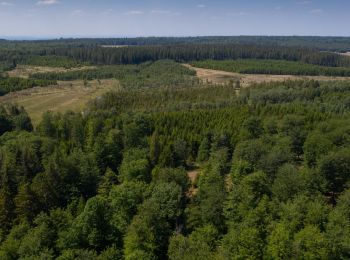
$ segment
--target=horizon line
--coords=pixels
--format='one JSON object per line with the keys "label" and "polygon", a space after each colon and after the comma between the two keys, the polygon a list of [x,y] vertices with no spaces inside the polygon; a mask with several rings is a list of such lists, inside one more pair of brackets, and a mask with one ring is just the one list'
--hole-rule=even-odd
{"label": "horizon line", "polygon": [[58,36],[60,35],[52,36],[34,36],[18,35],[10,36],[6,35],[0,36],[0,40],[17,41],[45,40],[53,40],[76,39],[123,39],[144,38],[190,38],[213,37],[317,37],[321,38],[323,37],[346,38],[350,38],[350,36],[342,35],[324,35],[292,34],[288,35],[272,34],[261,34],[257,35],[253,34],[240,34],[238,35],[66,35]]}

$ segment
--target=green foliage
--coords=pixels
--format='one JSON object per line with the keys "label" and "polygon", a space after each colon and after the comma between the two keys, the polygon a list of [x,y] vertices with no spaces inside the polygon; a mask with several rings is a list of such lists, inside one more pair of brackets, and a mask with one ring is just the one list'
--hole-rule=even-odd
{"label": "green foliage", "polygon": [[30,131],[34,130],[32,125],[31,120],[26,112],[23,107],[18,107],[14,105],[8,104],[4,104],[6,105],[0,105],[0,135],[4,134],[5,132],[15,130],[19,131],[23,130]]}
{"label": "green foliage", "polygon": [[173,87],[180,87],[199,84],[198,80],[194,78],[195,72],[173,61],[167,60],[162,60],[154,62],[149,62],[138,65],[100,66],[96,68],[92,69],[78,70],[66,72],[60,72],[40,73],[32,74],[31,78],[38,80],[51,81],[62,80],[67,81],[81,79],[79,80],[105,79],[114,78],[119,80],[124,89],[160,88]]}
{"label": "green foliage", "polygon": [[170,236],[171,232],[171,227],[175,228],[176,221],[181,214],[181,204],[182,192],[180,187],[174,183],[165,183],[155,186],[155,187],[150,198],[143,203],[139,209],[139,214],[134,217],[128,229],[128,231],[124,240],[124,253],[126,259],[137,259],[137,257],[145,257],[141,259],[155,259],[158,257],[165,257],[168,242],[166,238]]}
{"label": "green foliage", "polygon": [[266,255],[268,258],[275,259],[288,259],[292,258],[292,233],[287,223],[286,224],[282,223],[278,223],[274,228],[269,237],[267,242],[266,251]]}
{"label": "green foliage", "polygon": [[198,185],[199,187],[198,192],[193,199],[193,205],[189,208],[187,213],[188,215],[189,228],[193,229],[197,227],[208,225],[212,225],[221,231],[224,227],[223,218],[223,204],[226,197],[225,186],[225,178],[227,158],[227,150],[223,149],[213,153],[203,172],[200,176]]}
{"label": "green foliage", "polygon": [[296,234],[293,242],[293,246],[295,254],[294,256],[298,259],[327,259],[328,257],[327,241],[324,235],[320,231],[317,227],[313,226],[307,226]]}
{"label": "green foliage", "polygon": [[[287,81],[262,84],[243,89],[237,94],[228,86],[189,85],[189,87],[136,89],[109,93],[91,103],[83,113],[45,113],[37,129],[33,131],[29,118],[23,109],[13,106],[3,105],[0,110],[0,259],[291,259],[349,259],[349,159],[350,136],[349,119],[350,105],[349,101],[350,85],[345,82]],[[168,61],[138,65],[141,80],[148,84],[157,76],[156,68],[164,66],[164,75],[170,74],[174,66],[181,66]],[[174,74],[188,77],[185,69]]]}
{"label": "green foliage", "polygon": [[43,87],[53,85],[57,85],[57,83],[55,80],[37,79],[30,79],[20,78],[8,77],[2,78],[4,77],[0,77],[0,96],[7,94],[7,93],[21,90],[36,87]]}
{"label": "green foliage", "polygon": [[328,182],[328,189],[333,192],[341,192],[348,187],[348,183],[350,179],[350,151],[347,147],[347,149],[342,149],[331,153],[324,157],[319,163],[320,167],[320,173],[325,177]]}
{"label": "green foliage", "polygon": [[186,170],[182,168],[155,168],[152,172],[152,182],[156,184],[161,183],[168,183],[173,182],[180,186],[184,192],[187,190],[189,185],[189,181]]}
{"label": "green foliage", "polygon": [[339,198],[337,204],[333,211],[328,215],[327,233],[326,233],[328,241],[330,242],[330,247],[331,255],[335,258],[341,259],[345,259],[350,257],[350,239],[349,235],[350,229],[350,211],[349,207],[350,199],[350,191],[348,188]]}
{"label": "green foliage", "polygon": [[209,225],[197,229],[190,234],[188,238],[187,238],[180,234],[175,235],[171,237],[169,244],[168,255],[170,260],[182,260],[180,259],[189,260],[206,260],[213,259],[217,241],[218,236],[218,232],[215,227]]}
{"label": "green foliage", "polygon": [[142,181],[150,181],[151,176],[150,175],[150,166],[149,162],[147,158],[146,151],[137,149],[133,149],[135,150],[128,150],[126,154],[125,154],[119,170],[119,177],[120,181],[124,182],[125,181],[137,180]]}
{"label": "green foliage", "polygon": [[73,59],[63,56],[48,55],[46,56],[29,56],[25,61],[21,62],[26,65],[36,66],[57,67],[71,68],[76,67],[83,65],[84,64],[80,63]]}
{"label": "green foliage", "polygon": [[115,241],[117,235],[111,224],[111,211],[107,200],[100,197],[95,197],[88,200],[83,212],[74,220],[70,229],[63,233],[61,235],[59,242],[60,249],[71,249],[78,248],[82,249],[87,248],[94,250],[100,251],[113,241]]}
{"label": "green foliage", "polygon": [[111,191],[108,198],[110,202],[110,206],[113,212],[112,219],[112,223],[113,227],[117,229],[120,234],[124,235],[133,217],[137,214],[137,210],[138,206],[142,203],[144,199],[147,186],[145,183],[139,182],[125,182],[120,185],[114,186]]}
{"label": "green foliage", "polygon": [[327,138],[323,135],[318,133],[314,133],[314,134],[309,135],[304,144],[304,149],[303,147],[305,159],[306,164],[310,167],[312,167],[316,165],[318,160],[323,156],[330,152],[334,147],[332,142]]}
{"label": "green foliage", "polygon": [[264,246],[263,240],[259,237],[259,232],[256,228],[252,227],[245,227],[241,229],[231,229],[226,236],[222,239],[222,247],[219,253],[220,257],[226,259],[258,259],[263,257],[263,244]]}
{"label": "green foliage", "polygon": [[299,192],[305,191],[304,180],[302,175],[295,166],[287,164],[281,167],[278,171],[275,179],[271,189],[275,197],[281,201],[286,201],[298,195]]}

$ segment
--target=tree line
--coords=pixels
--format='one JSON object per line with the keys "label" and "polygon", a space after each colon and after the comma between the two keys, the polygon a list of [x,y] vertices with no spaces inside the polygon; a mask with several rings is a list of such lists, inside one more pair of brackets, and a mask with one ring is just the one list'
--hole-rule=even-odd
{"label": "tree line", "polygon": [[194,61],[212,59],[218,60],[235,59],[273,59],[293,61],[299,61],[312,64],[324,66],[350,66],[350,58],[336,53],[328,52],[322,52],[311,48],[274,45],[244,44],[230,44],[226,43],[214,44],[205,44],[201,43],[195,44],[151,45],[129,46],[122,48],[104,48],[100,46],[92,45],[60,45],[46,46],[38,41],[33,43],[25,43],[23,49],[19,47],[4,48],[0,48],[0,60],[6,62],[19,64],[24,63],[31,64],[39,64],[53,66],[72,66],[76,64],[112,65],[121,64],[137,64],[149,61],[154,61],[164,59],[170,59],[182,62]]}
{"label": "tree line", "polygon": [[350,51],[350,37],[330,37],[308,36],[202,36],[200,37],[148,37],[126,38],[65,38],[50,40],[17,41],[4,40],[0,40],[0,47],[5,48],[32,48],[39,45],[47,48],[51,47],[68,46],[76,47],[77,46],[86,46],[119,45],[127,46],[128,45],[136,46],[145,45],[167,45],[190,44],[199,44],[203,43],[208,44],[247,44],[272,45],[296,47],[303,47],[317,49],[322,51],[345,52]]}
{"label": "tree line", "polygon": [[57,85],[57,81],[53,80],[41,79],[32,79],[13,77],[0,77],[0,96],[7,94],[7,93],[21,90],[36,87],[44,87],[48,86]]}
{"label": "tree line", "polygon": [[148,61],[154,61],[164,59],[169,59],[182,62],[212,59],[216,60],[235,59],[273,59],[295,61],[300,61],[312,64],[324,66],[343,66],[345,67],[350,65],[350,58],[339,54],[327,52],[321,52],[310,49],[298,47],[288,47],[272,45],[267,46],[253,45],[225,44],[194,44],[192,45],[171,45],[139,46],[131,46],[124,48],[82,47],[72,48],[54,48],[46,51],[44,55],[54,55],[67,56],[85,62],[90,62],[94,64],[136,64]]}

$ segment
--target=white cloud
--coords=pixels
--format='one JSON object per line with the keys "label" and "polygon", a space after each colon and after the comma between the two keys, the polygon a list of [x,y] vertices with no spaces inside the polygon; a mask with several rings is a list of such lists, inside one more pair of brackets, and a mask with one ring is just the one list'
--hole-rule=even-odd
{"label": "white cloud", "polygon": [[309,13],[314,14],[320,14],[324,12],[324,10],[322,9],[313,9],[309,11]]}
{"label": "white cloud", "polygon": [[3,6],[14,6],[14,4],[9,2],[1,2],[0,5]]}
{"label": "white cloud", "polygon": [[281,10],[283,8],[281,6],[277,6],[273,9],[277,10]]}
{"label": "white cloud", "polygon": [[57,4],[60,2],[57,0],[39,0],[37,3],[37,5],[50,5]]}
{"label": "white cloud", "polygon": [[142,11],[136,10],[132,10],[124,13],[127,15],[141,15],[145,13]]}
{"label": "white cloud", "polygon": [[197,7],[200,8],[205,8],[207,6],[203,4],[198,4]]}

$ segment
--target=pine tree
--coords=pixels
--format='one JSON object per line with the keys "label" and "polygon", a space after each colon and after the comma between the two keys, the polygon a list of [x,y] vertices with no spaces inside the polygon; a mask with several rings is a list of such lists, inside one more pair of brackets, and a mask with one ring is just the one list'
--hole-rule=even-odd
{"label": "pine tree", "polygon": [[38,210],[37,199],[34,192],[32,191],[29,183],[24,183],[19,186],[18,192],[14,200],[15,206],[16,204],[16,209],[15,211],[17,215],[17,219],[22,220],[26,220],[30,222],[32,221],[38,212]]}
{"label": "pine tree", "polygon": [[153,165],[156,165],[159,159],[160,153],[160,146],[159,135],[157,131],[155,131],[152,135],[150,141],[150,160]]}

